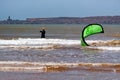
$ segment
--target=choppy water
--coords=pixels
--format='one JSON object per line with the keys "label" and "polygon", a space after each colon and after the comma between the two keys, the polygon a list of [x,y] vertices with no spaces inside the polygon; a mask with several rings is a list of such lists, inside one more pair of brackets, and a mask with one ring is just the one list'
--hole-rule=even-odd
{"label": "choppy water", "polygon": [[[62,25],[52,25],[46,24],[48,25],[0,25],[0,70],[3,71],[8,71],[5,73],[0,72],[0,79],[3,80],[8,80],[7,76],[11,76],[12,78],[10,79],[15,80],[22,80],[31,79],[29,80],[35,79],[46,80],[44,79],[53,80],[73,80],[71,79],[77,80],[81,79],[82,80],[93,80],[93,79],[97,80],[101,80],[101,78],[105,80],[109,79],[110,80],[119,80],[120,60],[120,25],[103,25],[105,32],[104,34],[99,34],[91,36],[86,39],[87,41],[91,46],[87,47],[81,47],[80,44],[80,35],[82,30],[85,25],[66,25],[68,24]],[[45,27],[47,32],[46,37],[46,39],[42,39],[41,40],[39,31],[41,27]],[[16,77],[13,77],[14,75],[19,76],[23,76],[22,78],[16,79]],[[37,64],[43,64],[44,62],[44,65],[38,66],[39,65],[35,66],[33,65],[37,65],[33,62],[37,62]],[[80,64],[85,66],[77,66],[77,69],[75,66],[71,66],[75,64],[77,65]],[[90,64],[94,65],[92,66],[88,65],[87,66],[83,65],[87,63]],[[98,62],[99,66],[97,68],[93,66],[98,65]],[[48,69],[50,71],[44,71],[44,69]],[[24,62],[29,63],[26,65],[24,65]],[[42,68],[42,72],[36,71],[37,70],[41,70]],[[19,63],[22,65],[17,65],[17,63]],[[1,78],[2,75],[6,75],[5,76]],[[100,66],[101,65],[103,64],[104,62],[104,66]],[[61,65],[58,66],[57,63]],[[113,66],[115,67],[110,67]],[[39,76],[37,75],[40,74]]]}

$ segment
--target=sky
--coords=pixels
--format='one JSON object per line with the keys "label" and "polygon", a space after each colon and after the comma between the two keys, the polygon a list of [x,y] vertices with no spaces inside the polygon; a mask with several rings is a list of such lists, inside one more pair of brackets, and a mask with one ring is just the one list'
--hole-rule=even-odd
{"label": "sky", "polygon": [[28,18],[39,18],[56,17],[81,17],[98,16],[111,16],[120,15],[120,0],[0,0],[0,20],[4,20],[7,19],[8,16],[11,16],[12,19],[26,20],[24,19]]}

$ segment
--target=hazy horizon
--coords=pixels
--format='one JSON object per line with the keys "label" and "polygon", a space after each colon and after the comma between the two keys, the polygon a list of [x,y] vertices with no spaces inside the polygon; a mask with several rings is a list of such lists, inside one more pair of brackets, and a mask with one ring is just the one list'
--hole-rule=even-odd
{"label": "hazy horizon", "polygon": [[118,0],[89,0],[91,1],[85,0],[51,0],[53,1],[47,0],[16,0],[0,0],[0,20],[4,20],[7,19],[8,16],[11,16],[12,19],[16,19],[25,20],[27,18],[41,18],[58,17],[82,17],[99,16],[116,16],[120,15],[120,4],[119,6],[120,1]]}
{"label": "hazy horizon", "polygon": [[[27,17],[23,19],[14,19],[14,18],[10,16],[11,19],[14,20],[26,20],[28,18],[85,18],[89,17],[87,18],[92,17],[107,17],[105,16],[90,16],[78,17],[71,17],[73,16],[69,17],[71,16],[67,17],[66,16],[58,17]],[[7,20],[9,16],[8,16],[4,19],[0,19],[1,20]],[[120,16],[120,15],[110,15],[113,16]],[[110,17],[109,15],[108,17]]]}

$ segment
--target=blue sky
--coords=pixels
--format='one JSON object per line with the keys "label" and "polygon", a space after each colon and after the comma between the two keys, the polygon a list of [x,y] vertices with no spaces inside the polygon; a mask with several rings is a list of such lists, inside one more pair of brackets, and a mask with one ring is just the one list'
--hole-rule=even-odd
{"label": "blue sky", "polygon": [[24,19],[29,18],[46,17],[79,17],[96,16],[109,16],[120,15],[120,0],[0,0],[0,20],[4,20],[5,19],[9,16],[11,16],[12,19]]}

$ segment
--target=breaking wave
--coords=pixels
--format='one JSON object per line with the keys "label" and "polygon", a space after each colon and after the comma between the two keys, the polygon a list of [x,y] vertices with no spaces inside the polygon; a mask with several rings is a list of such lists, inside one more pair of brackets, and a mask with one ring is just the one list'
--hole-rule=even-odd
{"label": "breaking wave", "polygon": [[28,48],[32,48],[43,49],[52,49],[59,48],[67,46],[71,46],[80,45],[80,41],[78,40],[73,40],[59,39],[43,39],[39,38],[41,39],[37,38],[33,38],[35,39],[29,38],[19,38],[19,39],[5,40],[0,40],[0,48],[26,48],[24,49]]}
{"label": "breaking wave", "polygon": [[[30,48],[39,49],[52,49],[67,48],[73,48],[73,49],[75,48],[80,49],[84,49],[84,48],[80,46],[80,40],[75,40],[59,39],[49,39],[33,38],[20,38],[16,39],[6,40],[0,39],[0,48],[9,48],[24,49],[28,48],[32,49]],[[87,40],[88,44],[90,44],[90,45],[89,47],[85,47],[85,48],[90,49],[110,50],[120,50],[120,40],[109,40],[105,41],[101,40]]]}
{"label": "breaking wave", "polygon": [[0,71],[27,71],[42,72],[59,72],[63,71],[76,70],[80,70],[93,71],[91,72],[96,71],[100,71],[98,72],[102,71],[107,72],[105,71],[110,72],[120,72],[120,64],[118,63],[61,63],[49,62],[45,63],[37,62],[26,62],[10,61],[1,61],[0,64]]}

